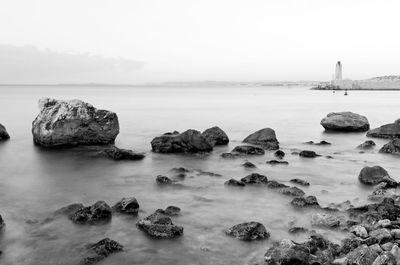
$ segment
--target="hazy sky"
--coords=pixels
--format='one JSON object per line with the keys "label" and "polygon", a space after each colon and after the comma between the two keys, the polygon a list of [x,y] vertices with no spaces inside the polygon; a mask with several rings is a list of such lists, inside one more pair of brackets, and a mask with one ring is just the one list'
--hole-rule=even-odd
{"label": "hazy sky", "polygon": [[395,0],[199,0],[22,0],[0,0],[0,83],[49,82],[100,82],[129,83],[173,81],[214,80],[238,81],[263,80],[330,80],[336,60],[341,60],[343,64],[343,76],[355,79],[366,78],[382,75],[400,74],[400,37],[399,33],[400,17],[400,1]]}

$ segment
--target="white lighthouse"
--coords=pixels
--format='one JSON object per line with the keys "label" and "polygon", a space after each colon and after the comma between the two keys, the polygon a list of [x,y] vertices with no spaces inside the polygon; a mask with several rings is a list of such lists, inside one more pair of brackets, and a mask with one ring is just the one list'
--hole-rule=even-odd
{"label": "white lighthouse", "polygon": [[342,66],[340,61],[338,61],[336,65],[335,72],[335,79],[336,83],[338,80],[339,82],[342,81]]}

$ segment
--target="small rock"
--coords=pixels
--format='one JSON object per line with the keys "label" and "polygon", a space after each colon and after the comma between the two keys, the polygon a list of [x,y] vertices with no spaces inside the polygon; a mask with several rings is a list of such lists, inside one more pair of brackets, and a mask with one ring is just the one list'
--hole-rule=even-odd
{"label": "small rock", "polygon": [[371,140],[368,140],[363,143],[357,146],[358,149],[370,149],[374,147],[375,146],[376,146],[375,142]]}
{"label": "small rock", "polygon": [[242,164],[243,167],[248,168],[256,168],[256,165],[250,162],[244,162],[246,163]]}
{"label": "small rock", "polygon": [[266,176],[257,173],[253,173],[241,179],[242,182],[246,184],[267,184],[268,182],[268,180]]}
{"label": "small rock", "polygon": [[299,197],[295,198],[291,201],[291,205],[295,206],[296,207],[302,208],[303,207],[319,207],[319,204],[316,197],[314,196],[308,196],[306,197]]}
{"label": "small rock", "polygon": [[391,250],[391,252],[390,250],[391,253],[395,258],[398,265],[400,262],[400,249],[396,243]]}
{"label": "small rock", "polygon": [[139,205],[135,197],[129,197],[127,198],[123,198],[115,204],[112,208],[113,210],[117,212],[131,215],[136,216],[138,213],[139,209]]}
{"label": "small rock", "polygon": [[0,232],[4,230],[5,228],[5,223],[1,215],[0,216]]}
{"label": "small rock", "polygon": [[368,236],[368,232],[365,227],[364,227],[360,225],[356,225],[350,228],[350,232],[359,237],[363,238],[367,238]]}
{"label": "small rock", "polygon": [[391,242],[386,242],[388,243],[385,243],[381,245],[380,245],[382,250],[386,251],[390,251],[393,247],[395,245]]}
{"label": "small rock", "polygon": [[231,179],[227,181],[223,184],[229,186],[238,186],[242,187],[246,185],[245,184],[244,182],[233,179]]}
{"label": "small rock", "polygon": [[169,206],[164,210],[164,214],[168,215],[169,216],[175,216],[180,215],[181,209],[179,207],[175,206]]}
{"label": "small rock", "polygon": [[163,239],[170,239],[184,235],[183,234],[183,227],[181,226],[174,225],[171,218],[161,213],[156,211],[156,212],[149,216],[145,218],[138,221],[136,225],[140,229],[146,233],[150,236],[154,238]]}
{"label": "small rock", "polygon": [[4,127],[1,123],[0,126],[0,141],[7,140],[10,138],[10,137],[5,127],[5,125]]}
{"label": "small rock", "polygon": [[300,189],[296,187],[285,187],[278,190],[281,194],[292,196],[303,196],[305,195],[304,191],[303,191]]}
{"label": "small rock", "polygon": [[365,244],[358,247],[352,251],[347,255],[347,260],[348,264],[354,264],[363,265],[372,264],[377,257],[378,257],[378,253],[373,250],[366,245]]}
{"label": "small rock", "polygon": [[266,163],[271,165],[275,165],[280,164],[286,165],[290,164],[286,161],[271,160],[269,161],[266,162]]}
{"label": "small rock", "polygon": [[311,215],[311,225],[319,227],[331,228],[335,228],[339,227],[341,219],[339,217],[327,214],[323,214],[318,213]]}
{"label": "small rock", "polygon": [[289,181],[303,186],[309,186],[310,184],[310,183],[306,181],[301,179],[295,178],[296,179],[292,179]]}
{"label": "small rock", "polygon": [[229,139],[226,133],[220,128],[216,126],[213,127],[205,130],[202,134],[212,146],[226,145],[229,143]]}
{"label": "small rock", "polygon": [[231,153],[237,153],[247,155],[264,155],[265,153],[265,151],[261,148],[249,145],[239,145],[241,146],[236,146],[232,151]]}
{"label": "small rock", "polygon": [[267,186],[268,188],[273,189],[278,189],[288,187],[287,185],[277,182],[279,181],[272,180],[270,181],[268,181]]}
{"label": "small rock", "polygon": [[392,229],[391,232],[392,237],[396,239],[400,239],[400,229]]}
{"label": "small rock", "polygon": [[360,182],[367,185],[375,185],[383,181],[384,177],[389,177],[389,175],[387,171],[383,168],[379,166],[374,166],[372,167],[364,167],[360,172],[359,177],[358,177]]}
{"label": "small rock", "polygon": [[319,156],[321,156],[317,154],[313,151],[308,150],[304,150],[300,152],[299,155],[299,156],[307,158],[314,158]]}
{"label": "small rock", "polygon": [[111,220],[112,216],[112,210],[110,206],[106,203],[103,201],[99,201],[92,205],[93,206],[86,207],[79,209],[75,212],[70,215],[70,219],[75,223],[82,224],[89,224],[91,225],[101,223],[108,222]]}
{"label": "small rock", "polygon": [[144,153],[138,153],[131,150],[117,148],[116,146],[112,146],[112,147],[105,149],[104,152],[106,155],[114,160],[140,160],[144,158],[145,157]]}
{"label": "small rock", "polygon": [[388,219],[381,219],[383,220],[379,220],[377,223],[378,227],[381,227],[386,228],[391,226],[391,221]]}
{"label": "small rock", "polygon": [[107,257],[112,254],[123,250],[123,246],[117,242],[108,238],[105,238],[94,244],[89,247],[90,255],[91,256],[86,257],[82,260],[81,264],[86,265],[91,265],[99,262]]}
{"label": "small rock", "polygon": [[275,157],[276,157],[280,159],[283,159],[285,156],[285,152],[281,151],[283,150],[278,150],[274,153]]}
{"label": "small rock", "polygon": [[293,227],[289,229],[288,232],[292,234],[303,233],[309,232],[307,231],[309,230],[303,227]]}
{"label": "small rock", "polygon": [[166,185],[171,184],[174,182],[171,179],[167,177],[162,175],[158,175],[156,178],[156,183],[162,185]]}
{"label": "small rock", "polygon": [[248,222],[246,223],[242,223],[234,226],[226,230],[226,234],[232,236],[233,236],[241,240],[249,241],[251,240],[266,239],[270,237],[270,233],[266,230],[265,226],[260,223],[256,222]]}
{"label": "small rock", "polygon": [[400,139],[396,138],[391,140],[390,141],[390,142],[384,145],[379,151],[381,153],[399,154],[400,154]]}
{"label": "small rock", "polygon": [[373,237],[377,238],[377,239],[380,244],[383,244],[390,241],[392,238],[392,236],[389,230],[385,228],[380,228],[382,229],[377,229],[370,232],[370,237]]}

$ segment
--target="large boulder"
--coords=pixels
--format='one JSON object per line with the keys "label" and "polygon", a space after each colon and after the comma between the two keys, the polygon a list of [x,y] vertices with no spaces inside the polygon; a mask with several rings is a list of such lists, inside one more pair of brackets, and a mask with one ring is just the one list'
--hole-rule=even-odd
{"label": "large boulder", "polygon": [[235,225],[225,231],[227,235],[229,235],[237,238],[241,240],[248,241],[261,239],[265,239],[270,237],[270,235],[263,224],[256,222],[246,222],[248,223],[243,223]]}
{"label": "large boulder", "polygon": [[183,235],[183,227],[181,226],[174,225],[170,217],[164,214],[160,211],[156,211],[156,212],[149,216],[145,218],[138,221],[136,225],[140,229],[150,236],[154,238],[163,239],[171,239]]}
{"label": "large boulder", "polygon": [[331,112],[326,117],[321,120],[320,124],[327,130],[335,131],[350,132],[363,132],[369,130],[369,123],[366,117],[352,112]]}
{"label": "large boulder", "polygon": [[97,109],[90,104],[79,100],[74,100],[66,101],[47,98],[39,99],[40,112],[32,124],[32,131],[34,142],[39,145],[46,147],[68,145],[97,145],[113,143],[119,132],[119,123],[116,113],[105,110],[101,110]]}
{"label": "large boulder", "polygon": [[159,153],[187,153],[208,152],[213,150],[213,147],[203,135],[197,130],[190,129],[182,133],[172,134],[165,134],[161,136],[156,137],[151,141],[152,151]]}
{"label": "large boulder", "polygon": [[279,143],[276,137],[275,131],[273,129],[269,128],[266,128],[259,130],[252,134],[246,137],[243,141],[243,142],[261,146],[262,147],[267,150],[278,150],[279,148]]}
{"label": "large boulder", "polygon": [[393,123],[387,124],[382,126],[378,128],[373,129],[369,131],[368,131],[367,135],[368,137],[383,138],[400,138],[400,124],[399,120],[397,120]]}
{"label": "large boulder", "polygon": [[1,123],[0,125],[0,141],[9,139],[10,137],[5,127],[5,125],[4,127]]}
{"label": "large boulder", "polygon": [[360,172],[358,177],[360,182],[367,185],[374,185],[378,184],[382,182],[387,178],[389,177],[389,175],[387,171],[383,168],[379,166],[368,167],[368,166],[363,168]]}
{"label": "large boulder", "polygon": [[387,153],[396,154],[400,154],[400,140],[399,138],[395,138],[395,139],[390,140],[390,142],[384,145],[379,151],[381,153]]}
{"label": "large boulder", "polygon": [[103,201],[99,201],[97,202],[91,206],[81,208],[77,210],[70,215],[70,219],[75,223],[82,224],[88,224],[92,225],[95,224],[108,222],[111,220],[112,216],[112,210],[110,206],[106,203]]}
{"label": "large boulder", "polygon": [[222,145],[226,145],[229,143],[229,139],[226,133],[220,128],[216,126],[213,127],[205,130],[202,134],[212,146]]}

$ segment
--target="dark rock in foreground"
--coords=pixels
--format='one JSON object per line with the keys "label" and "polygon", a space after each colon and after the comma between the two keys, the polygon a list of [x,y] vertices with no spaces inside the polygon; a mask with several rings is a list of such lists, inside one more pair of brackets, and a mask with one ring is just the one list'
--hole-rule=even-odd
{"label": "dark rock in foreground", "polygon": [[108,222],[111,220],[112,216],[112,210],[110,206],[103,201],[99,201],[97,202],[91,206],[82,208],[74,212],[70,215],[70,219],[75,223],[82,224],[90,224],[90,225]]}
{"label": "dark rock in foreground", "polygon": [[278,150],[274,153],[275,157],[276,157],[280,159],[283,159],[285,156],[285,152],[281,151],[283,150]]}
{"label": "dark rock in foreground", "polygon": [[255,185],[263,184],[267,184],[268,182],[268,178],[265,176],[257,173],[253,173],[241,179],[241,183],[242,182],[246,184],[257,184]]}
{"label": "dark rock in foreground", "polygon": [[387,153],[396,154],[400,154],[400,139],[396,138],[394,139],[393,139],[388,143],[383,146],[379,151],[381,153]]}
{"label": "dark rock in foreground", "polygon": [[113,112],[105,110],[101,110],[94,108],[91,104],[78,100],[65,101],[47,98],[42,98],[39,102],[40,113],[32,123],[32,129],[33,139],[36,144],[47,147],[69,145],[101,145],[114,143],[115,139],[119,132],[119,124],[117,115]]}
{"label": "dark rock in foreground", "polygon": [[131,150],[125,149],[121,149],[115,146],[112,146],[112,147],[104,149],[104,153],[109,157],[114,160],[140,160],[144,158],[146,156],[142,153],[138,153]]}
{"label": "dark rock in foreground", "polygon": [[224,185],[231,186],[236,186],[241,187],[245,186],[245,183],[241,181],[233,179],[230,179],[224,183]]}
{"label": "dark rock in foreground", "polygon": [[171,218],[160,212],[156,211],[156,212],[149,216],[145,218],[138,221],[136,225],[140,229],[150,236],[154,238],[161,239],[170,239],[184,235],[183,234],[183,227],[181,226],[174,225]]}
{"label": "dark rock in foreground", "polygon": [[243,142],[261,146],[263,148],[267,150],[275,150],[279,149],[279,143],[276,137],[275,131],[273,129],[269,128],[266,128],[259,130],[245,138]]}
{"label": "dark rock in foreground", "polygon": [[369,123],[366,117],[355,113],[349,112],[338,112],[336,113],[332,112],[327,115],[324,119],[322,119],[320,124],[327,130],[335,131],[348,132],[364,132],[369,130]]}
{"label": "dark rock in foreground", "polygon": [[400,138],[400,123],[398,122],[394,122],[396,123],[387,124],[382,126],[378,128],[373,129],[369,131],[368,131],[367,135],[368,137],[385,138]]}
{"label": "dark rock in foreground", "polygon": [[308,150],[304,150],[300,152],[299,155],[299,156],[307,158],[314,158],[319,156],[321,155],[319,155],[313,151]]}
{"label": "dark rock in foreground", "polygon": [[213,150],[213,147],[202,134],[198,131],[191,129],[179,134],[163,135],[155,138],[151,141],[152,151],[159,153],[189,153],[208,152]]}
{"label": "dark rock in foreground", "polygon": [[246,163],[242,164],[243,167],[248,168],[256,168],[256,165],[250,162],[244,162]]}
{"label": "dark rock in foreground", "polygon": [[272,160],[266,161],[267,164],[273,165],[282,164],[286,165],[290,164],[286,161]]}
{"label": "dark rock in foreground", "polygon": [[119,252],[123,250],[123,246],[117,242],[108,238],[105,238],[94,244],[89,247],[89,252],[91,252],[88,257],[85,257],[81,262],[82,265],[90,265],[95,264],[101,261],[110,255],[114,253]]}
{"label": "dark rock in foreground", "polygon": [[310,184],[310,183],[306,181],[301,179],[295,178],[296,179],[292,179],[289,181],[303,186],[309,186]]}
{"label": "dark rock in foreground", "polygon": [[367,185],[376,185],[382,182],[387,178],[389,177],[389,175],[387,171],[383,168],[379,166],[375,166],[371,167],[364,167],[360,172],[358,177],[360,182]]}
{"label": "dark rock in foreground", "polygon": [[256,222],[249,222],[245,223],[242,223],[234,226],[226,230],[226,234],[237,238],[241,240],[247,241],[263,239],[266,239],[270,237],[270,235],[263,224]]}
{"label": "dark rock in foreground", "polygon": [[300,197],[294,198],[291,202],[292,205],[296,207],[302,208],[303,207],[319,207],[319,204],[316,197],[314,196],[309,196],[305,197]]}
{"label": "dark rock in foreground", "polygon": [[1,123],[0,125],[0,141],[9,139],[10,137],[5,127],[5,125],[4,127]]}
{"label": "dark rock in foreground", "polygon": [[206,139],[212,146],[225,145],[226,145],[229,143],[229,139],[226,133],[220,128],[216,126],[205,130],[202,134]]}
{"label": "dark rock in foreground", "polygon": [[371,140],[368,140],[363,143],[357,146],[358,149],[370,149],[374,147],[375,146],[376,146],[375,142]]}
{"label": "dark rock in foreground", "polygon": [[127,214],[135,216],[138,214],[139,208],[139,204],[136,199],[137,198],[131,197],[127,197],[129,198],[123,198],[115,204],[112,208],[115,211],[120,213]]}

